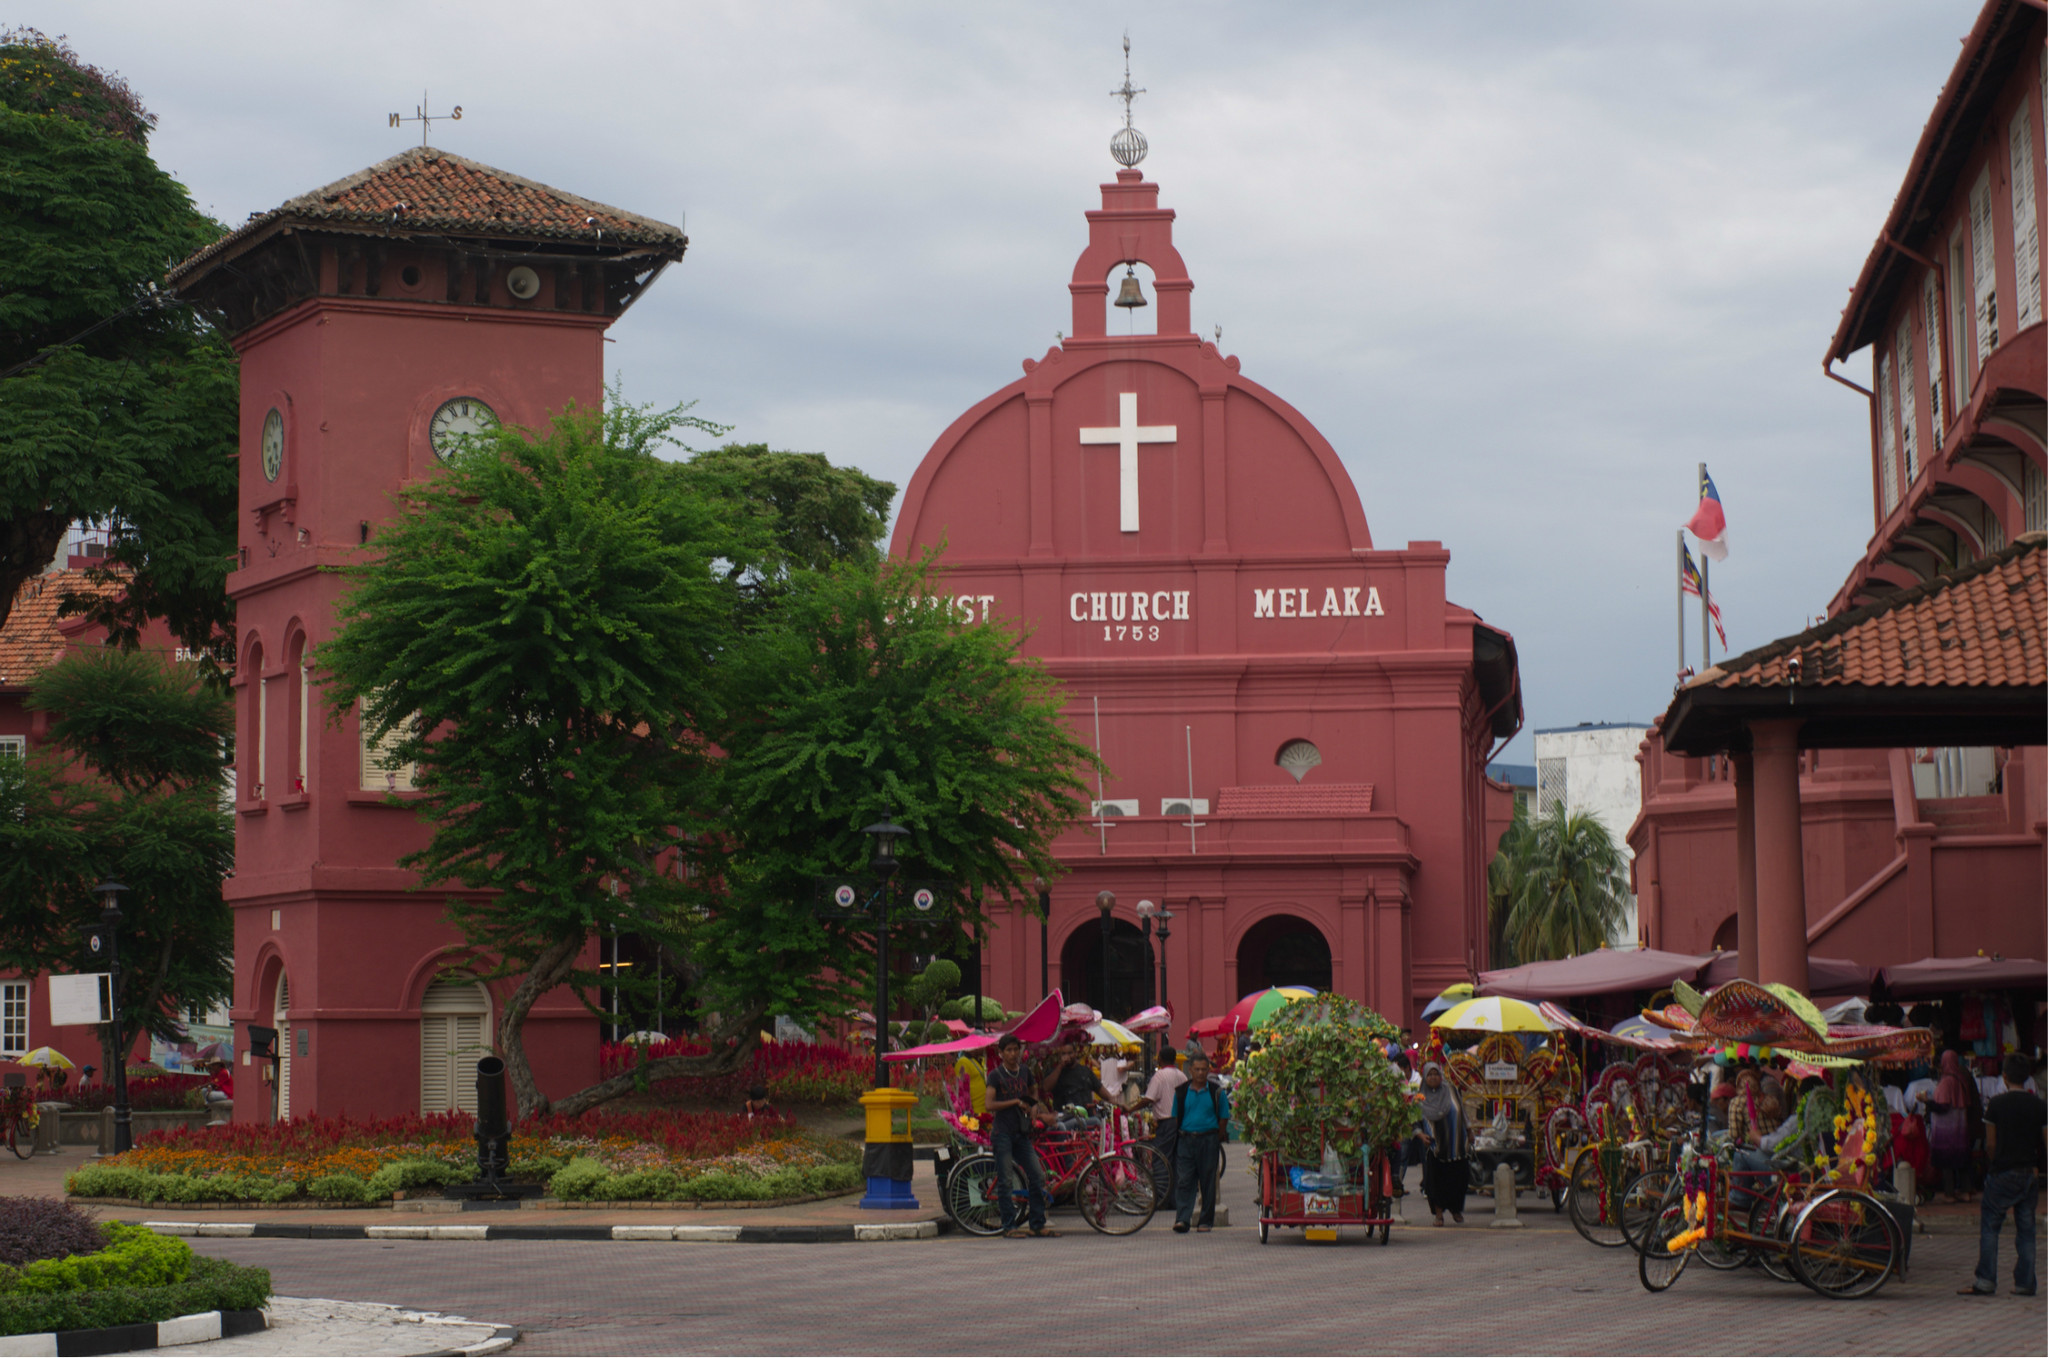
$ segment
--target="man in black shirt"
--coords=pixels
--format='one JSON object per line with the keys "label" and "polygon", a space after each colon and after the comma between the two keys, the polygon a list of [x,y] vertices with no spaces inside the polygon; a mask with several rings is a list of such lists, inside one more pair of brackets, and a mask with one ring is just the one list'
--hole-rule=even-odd
{"label": "man in black shirt", "polygon": [[1031,1141],[1031,1107],[1037,1094],[1030,1070],[1022,1064],[1022,1042],[1014,1035],[1006,1035],[997,1046],[1001,1064],[988,1076],[985,1105],[992,1118],[991,1145],[995,1160],[995,1192],[999,1206],[1004,1236],[1022,1239],[1028,1231],[1016,1221],[1016,1210],[1010,1190],[1012,1163],[1025,1174],[1028,1191],[1029,1235],[1043,1237],[1060,1234],[1046,1225],[1047,1197],[1044,1170]]}
{"label": "man in black shirt", "polygon": [[1983,1184],[1980,1212],[1980,1254],[1972,1285],[1959,1290],[1962,1294],[1991,1295],[1996,1290],[1998,1237],[2008,1209],[2015,1215],[2016,1255],[2013,1292],[2030,1297],[2037,1289],[2035,1215],[2039,1197],[2039,1171],[2048,1164],[2048,1102],[2023,1088],[2031,1067],[2026,1058],[2016,1053],[2007,1055],[2003,1072],[2005,1089],[1985,1105],[1983,1116],[1989,1169]]}

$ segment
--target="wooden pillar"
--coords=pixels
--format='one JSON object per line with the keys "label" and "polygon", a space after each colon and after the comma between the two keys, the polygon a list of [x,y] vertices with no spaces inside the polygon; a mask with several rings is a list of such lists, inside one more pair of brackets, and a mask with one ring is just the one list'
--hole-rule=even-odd
{"label": "wooden pillar", "polygon": [[1759,975],[1755,781],[1753,759],[1750,754],[1735,754],[1733,758],[1735,799],[1736,890],[1739,975],[1755,981]]}
{"label": "wooden pillar", "polygon": [[1753,769],[1753,806],[1758,982],[1779,982],[1805,994],[1808,982],[1798,739],[1799,719],[1775,719],[1750,722]]}

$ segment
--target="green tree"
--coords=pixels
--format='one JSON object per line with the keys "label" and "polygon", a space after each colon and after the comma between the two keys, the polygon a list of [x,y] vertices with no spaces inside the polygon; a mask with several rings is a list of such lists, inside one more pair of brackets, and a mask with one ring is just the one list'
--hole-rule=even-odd
{"label": "green tree", "polygon": [[1587,813],[1567,813],[1560,802],[1532,821],[1520,806],[1502,839],[1488,873],[1498,966],[1561,958],[1590,951],[1612,942],[1625,922],[1629,900],[1628,857],[1597,818]]}
{"label": "green tree", "polygon": [[122,1031],[102,1028],[102,1068],[110,1071],[137,1031],[175,1038],[181,1013],[225,1002],[232,989],[233,920],[221,888],[233,862],[233,820],[224,805],[232,721],[229,699],[202,681],[197,665],[143,652],[94,647],[73,652],[37,677],[27,703],[50,716],[50,741],[24,760],[0,756],[0,964],[25,972],[92,970],[83,936],[100,909],[89,888],[110,876],[131,888],[122,903]]}
{"label": "green tree", "polygon": [[80,591],[65,606],[104,622],[118,642],[131,645],[147,620],[160,617],[186,642],[218,663],[233,653],[224,578],[234,551],[238,388],[236,356],[205,320],[159,288],[167,269],[223,233],[147,152],[147,135],[154,122],[125,83],[82,62],[70,49],[29,29],[0,33],[0,624],[4,624],[19,585],[48,565],[74,520],[110,523],[116,529],[114,549],[100,575],[121,588]]}
{"label": "green tree", "polygon": [[888,815],[911,832],[898,847],[902,877],[950,882],[954,905],[919,948],[937,952],[981,921],[985,901],[1030,899],[1031,877],[1058,875],[1051,840],[1086,807],[1084,779],[1096,757],[1064,725],[1062,690],[1037,663],[1020,655],[1018,634],[1006,626],[963,623],[945,604],[930,560],[868,568],[842,567],[808,577],[778,606],[772,623],[752,629],[721,666],[719,803],[728,809],[731,852],[723,866],[725,898],[700,933],[699,950],[709,985],[775,1013],[835,1015],[865,993],[873,971],[869,934],[810,912],[813,877],[859,867],[870,852],[861,827]]}

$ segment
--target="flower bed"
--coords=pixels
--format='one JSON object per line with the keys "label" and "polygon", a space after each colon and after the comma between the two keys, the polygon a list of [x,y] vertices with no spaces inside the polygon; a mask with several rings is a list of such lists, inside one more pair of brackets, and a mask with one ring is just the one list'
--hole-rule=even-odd
{"label": "flower bed", "polygon": [[[66,1188],[73,1196],[125,1198],[149,1202],[379,1202],[401,1191],[436,1188],[475,1177],[474,1121],[464,1113],[367,1121],[311,1116],[283,1124],[190,1128],[148,1134],[128,1153],[103,1158],[72,1173]],[[548,1117],[516,1123],[510,1143],[510,1169],[516,1179],[547,1182],[556,1197],[587,1199],[757,1200],[845,1190],[857,1184],[859,1148],[805,1131],[788,1119],[705,1113]]]}
{"label": "flower bed", "polygon": [[[784,1104],[852,1102],[870,1087],[872,1055],[836,1045],[799,1042],[763,1043],[737,1071],[719,1077],[682,1077],[651,1082],[650,1089],[669,1097],[707,1102],[731,1101],[736,1104],[745,1090],[757,1082],[767,1087],[771,1102]],[[707,1054],[710,1048],[685,1037],[650,1043],[605,1043],[601,1049],[601,1070],[606,1077],[629,1071],[643,1059]]]}
{"label": "flower bed", "polygon": [[[208,1082],[208,1077],[196,1074],[167,1074],[144,1078],[131,1078],[128,1085],[130,1107],[136,1111],[176,1110],[203,1107],[203,1095],[199,1092]],[[116,1098],[112,1085],[96,1082],[37,1096],[57,1099],[70,1105],[73,1111],[89,1112],[112,1106]]]}

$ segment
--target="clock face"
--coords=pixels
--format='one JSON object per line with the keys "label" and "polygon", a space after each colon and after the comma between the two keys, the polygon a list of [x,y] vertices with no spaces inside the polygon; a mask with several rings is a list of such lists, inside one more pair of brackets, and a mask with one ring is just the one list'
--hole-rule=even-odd
{"label": "clock face", "polygon": [[429,427],[430,444],[436,454],[444,459],[453,453],[462,437],[485,434],[495,429],[499,422],[491,407],[475,397],[456,397],[445,402],[435,411]]}
{"label": "clock face", "polygon": [[284,449],[284,425],[281,413],[273,407],[267,414],[262,428],[261,443],[262,466],[266,479],[275,482],[280,474]]}

